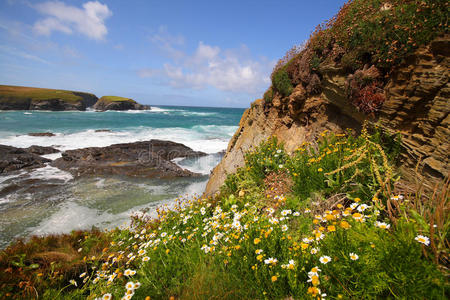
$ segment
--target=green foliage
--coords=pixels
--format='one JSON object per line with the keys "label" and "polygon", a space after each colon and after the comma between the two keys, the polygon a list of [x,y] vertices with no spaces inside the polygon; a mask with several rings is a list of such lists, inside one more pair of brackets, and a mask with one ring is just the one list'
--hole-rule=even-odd
{"label": "green foliage", "polygon": [[281,68],[274,73],[272,75],[272,83],[273,89],[281,94],[281,96],[286,97],[290,95],[291,94],[293,90],[293,86],[291,82],[285,66]]}
{"label": "green foliage", "polygon": [[316,55],[314,55],[311,60],[310,63],[310,69],[312,70],[316,70],[318,69],[321,62],[320,58]]}
{"label": "green foliage", "polygon": [[442,0],[428,0],[424,1],[408,0],[394,0],[390,1],[370,0],[355,0],[347,2],[333,19],[318,27],[310,39],[311,47],[318,53],[325,53],[324,49],[331,49],[335,43],[344,49],[344,55],[342,59],[342,64],[355,70],[363,63],[372,63],[379,67],[391,69],[393,65],[400,63],[405,57],[420,46],[428,43],[437,35],[448,32],[448,1]]}
{"label": "green foliage", "polygon": [[115,96],[104,96],[100,98],[99,101],[108,102],[120,102],[124,101],[136,103],[136,101],[132,99],[123,97]]}
{"label": "green foliage", "polygon": [[267,103],[271,103],[273,99],[273,90],[271,86],[264,94],[263,98],[266,104]]}

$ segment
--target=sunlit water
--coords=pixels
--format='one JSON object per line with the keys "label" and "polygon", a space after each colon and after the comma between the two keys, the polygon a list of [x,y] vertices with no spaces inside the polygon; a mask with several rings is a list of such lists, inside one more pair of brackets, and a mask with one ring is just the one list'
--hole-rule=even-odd
{"label": "sunlit water", "polygon": [[[150,215],[158,205],[172,203],[177,196],[199,194],[203,192],[211,170],[221,159],[220,151],[225,150],[229,140],[236,129],[243,111],[241,109],[177,107],[156,107],[149,111],[105,112],[46,112],[34,111],[25,113],[20,111],[10,112],[0,112],[0,143],[17,147],[27,147],[32,145],[51,146],[61,150],[73,149],[94,146],[104,146],[119,143],[156,139],[169,140],[182,143],[198,151],[209,152],[208,156],[195,159],[176,159],[176,163],[185,168],[204,175],[196,178],[161,179],[135,178],[115,176],[74,178],[68,173],[50,166],[38,169],[0,176],[0,248],[5,246],[15,238],[54,233],[69,232],[74,229],[84,229],[93,227],[108,228],[120,225],[129,221],[130,215],[148,207]],[[55,133],[54,137],[30,137],[26,133],[47,131]],[[60,153],[45,156],[51,159],[57,159]],[[94,132],[98,129],[106,129],[111,131]]]}

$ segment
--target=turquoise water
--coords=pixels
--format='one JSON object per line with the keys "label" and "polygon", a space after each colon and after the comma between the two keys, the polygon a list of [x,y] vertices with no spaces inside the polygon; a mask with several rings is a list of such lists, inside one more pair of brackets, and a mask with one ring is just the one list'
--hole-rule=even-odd
{"label": "turquoise water", "polygon": [[[187,160],[175,160],[178,165],[203,175],[199,177],[167,180],[157,179],[132,178],[117,176],[102,176],[75,178],[70,174],[48,165],[43,168],[0,176],[0,248],[5,247],[15,238],[66,232],[76,229],[86,229],[95,226],[101,228],[109,228],[128,222],[130,216],[148,207],[150,215],[158,205],[171,205],[176,197],[183,195],[189,197],[203,192],[211,170],[221,159],[219,152],[226,149],[229,140],[236,130],[244,109],[225,108],[180,107],[158,106],[149,111],[93,112],[0,111],[0,143],[17,147],[28,147],[32,145],[51,146],[62,151],[72,149],[154,139],[169,140],[182,143],[198,151],[209,153],[206,157]],[[52,132],[56,136],[46,137],[27,136],[31,132]],[[45,156],[51,159],[59,158],[60,153]],[[99,132],[95,130],[108,130]]]}

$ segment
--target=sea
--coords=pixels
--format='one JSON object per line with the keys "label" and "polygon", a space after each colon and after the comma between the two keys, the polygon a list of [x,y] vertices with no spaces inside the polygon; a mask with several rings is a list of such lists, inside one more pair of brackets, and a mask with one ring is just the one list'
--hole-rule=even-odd
{"label": "sea", "polygon": [[[156,207],[163,205],[173,205],[177,198],[186,198],[202,195],[211,171],[220,161],[231,137],[236,130],[244,109],[236,108],[187,107],[175,106],[152,106],[152,110],[140,111],[108,111],[104,112],[88,111],[83,112],[75,111],[54,112],[48,111],[0,111],[0,144],[18,147],[28,147],[32,145],[51,146],[62,151],[88,147],[100,147],[116,144],[154,139],[167,140],[181,143],[195,150],[209,153],[206,157],[187,159],[176,159],[175,163],[186,169],[203,175],[198,177],[167,179],[132,178],[123,176],[95,176],[74,178],[71,174],[48,165],[29,171],[22,170],[5,175],[0,175],[0,248],[4,248],[14,240],[20,238],[25,239],[33,235],[45,235],[71,232],[71,230],[96,228],[103,229],[127,225],[131,216],[146,211],[150,216],[155,215]],[[28,136],[32,132],[51,132],[56,136]],[[61,153],[43,155],[51,160],[59,158]]]}

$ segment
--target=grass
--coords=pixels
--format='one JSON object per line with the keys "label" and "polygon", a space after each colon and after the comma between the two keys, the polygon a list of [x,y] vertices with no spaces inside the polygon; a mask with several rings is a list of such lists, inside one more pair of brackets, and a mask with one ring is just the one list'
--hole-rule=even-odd
{"label": "grass", "polygon": [[[245,166],[228,176],[220,194],[214,198],[179,199],[174,208],[161,207],[155,220],[144,216],[133,216],[130,227],[102,233],[87,232],[61,236],[63,242],[35,239],[28,243],[13,245],[3,253],[0,274],[5,274],[0,295],[18,299],[27,291],[44,299],[107,299],[111,296],[115,299],[300,299],[340,299],[363,298],[446,299],[448,295],[447,269],[449,220],[448,215],[448,181],[428,199],[416,194],[400,194],[396,187],[399,177],[393,164],[398,154],[398,138],[364,130],[360,136],[323,133],[317,143],[305,144],[289,156],[275,139],[270,139],[246,155]],[[50,247],[69,249],[62,252],[75,257],[53,263],[64,272],[60,280],[52,280],[52,269],[31,258]],[[28,280],[18,279],[25,269]]]}
{"label": "grass", "polygon": [[136,103],[136,101],[132,99],[123,97],[115,96],[104,96],[100,98],[99,101],[108,102],[122,102],[124,101],[129,102]]}
{"label": "grass", "polygon": [[18,102],[30,100],[33,101],[44,101],[52,99],[61,99],[67,102],[73,103],[82,101],[84,99],[78,95],[81,92],[76,92],[64,90],[60,90],[39,88],[28,87],[14,86],[0,85],[0,102]]}

